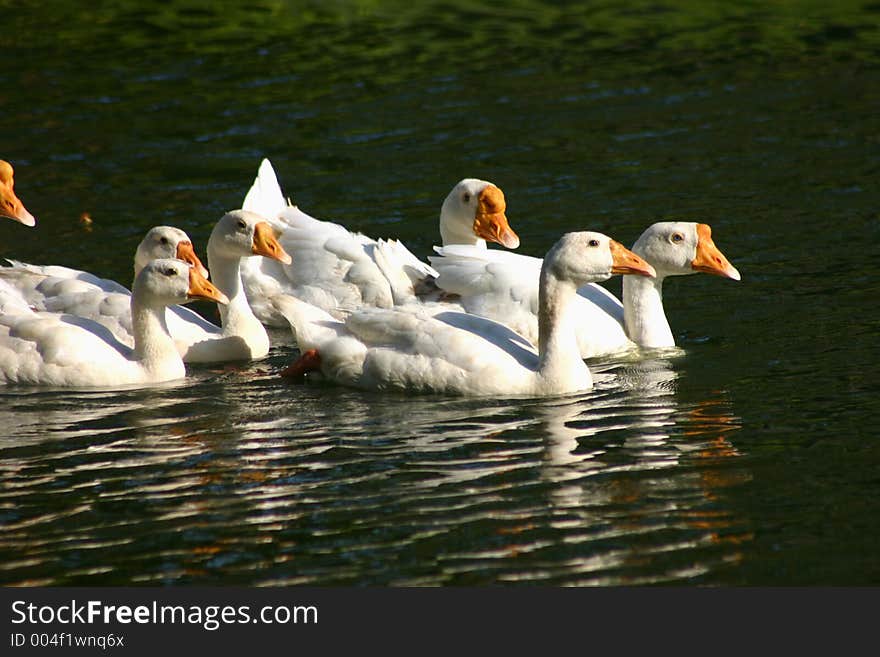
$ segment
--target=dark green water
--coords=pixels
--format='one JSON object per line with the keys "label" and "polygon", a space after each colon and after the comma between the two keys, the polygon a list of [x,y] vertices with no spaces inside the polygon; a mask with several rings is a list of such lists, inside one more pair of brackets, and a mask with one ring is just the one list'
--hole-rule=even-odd
{"label": "dark green water", "polygon": [[[769,585],[880,584],[880,437],[876,394],[880,138],[880,3],[591,3],[572,8],[531,2],[247,2],[96,3],[53,2],[50,12],[34,3],[0,1],[5,40],[0,66],[0,156],[16,165],[16,189],[39,225],[0,224],[0,255],[32,262],[65,264],[129,282],[133,249],[151,225],[174,224],[191,234],[201,254],[214,221],[240,204],[264,155],[272,160],[285,190],[306,211],[378,237],[397,236],[423,257],[437,241],[439,202],[460,177],[481,177],[501,185],[524,252],[540,256],[564,230],[596,228],[628,244],[660,217],[710,222],[716,242],[743,274],[740,284],[699,275],[669,282],[664,302],[684,355],[635,363],[595,362],[606,375],[588,395],[548,400],[473,400],[373,394],[280,382],[274,373],[296,353],[288,335],[277,331],[269,358],[243,367],[193,367],[186,381],[161,388],[108,394],[9,388],[0,392],[0,584],[487,584],[491,583]],[[79,225],[82,212],[94,219],[91,231]]]}

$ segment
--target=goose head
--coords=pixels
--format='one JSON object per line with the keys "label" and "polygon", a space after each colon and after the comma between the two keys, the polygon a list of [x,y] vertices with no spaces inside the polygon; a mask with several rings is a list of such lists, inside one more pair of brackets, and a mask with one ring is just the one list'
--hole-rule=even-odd
{"label": "goose head", "polygon": [[12,165],[4,160],[0,160],[0,215],[18,221],[27,226],[33,227],[36,222],[34,217],[25,208],[20,200],[14,192],[14,180],[13,176],[14,172]]}
{"label": "goose head", "polygon": [[229,257],[242,257],[259,255],[273,259],[285,264],[290,264],[292,259],[278,241],[275,231],[265,218],[258,214],[247,210],[236,210],[227,213],[217,222],[209,238],[208,249],[214,254]]}
{"label": "goose head", "polygon": [[486,181],[469,178],[459,181],[447,196],[441,208],[440,229],[443,244],[476,244],[480,240],[499,243],[507,248],[514,249],[518,247],[520,242],[519,238],[509,225],[505,214],[506,206],[503,192],[496,186]]}
{"label": "goose head", "polygon": [[225,304],[230,300],[220,290],[206,279],[197,268],[182,260],[167,258],[160,258],[147,263],[136,276],[133,286],[133,295],[146,305],[156,307],[178,304],[197,299],[213,301]]}
{"label": "goose head", "polygon": [[690,222],[659,222],[652,225],[642,234],[634,245],[633,250],[653,265],[661,277],[673,275],[683,275],[701,272],[713,274],[739,281],[741,277],[738,271],[727,259],[714,243],[711,236],[711,228],[706,224]]}
{"label": "goose head", "polygon": [[654,268],[641,257],[626,248],[620,243],[601,233],[591,231],[570,232],[562,236],[550,250],[544,260],[544,269],[558,280],[569,281],[577,287],[590,283],[605,280],[616,274],[630,274],[651,277],[656,275]]}
{"label": "goose head", "polygon": [[209,273],[195,253],[192,242],[186,233],[180,229],[169,226],[157,226],[148,231],[136,250],[134,266],[136,276],[146,264],[156,259],[169,258],[175,258],[191,264],[203,277],[207,278]]}

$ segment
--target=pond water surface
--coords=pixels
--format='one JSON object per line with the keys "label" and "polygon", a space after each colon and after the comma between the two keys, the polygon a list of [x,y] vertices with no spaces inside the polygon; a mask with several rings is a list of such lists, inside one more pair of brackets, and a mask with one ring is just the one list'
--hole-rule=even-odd
{"label": "pond water surface", "polygon": [[696,3],[591,3],[567,9],[524,0],[501,7],[469,2],[225,2],[115,3],[113,11],[57,1],[50,15],[30,4],[0,0],[6,35],[0,66],[0,156],[16,165],[16,189],[39,225],[0,224],[0,256],[78,267],[128,284],[134,248],[151,225],[173,224],[189,232],[201,256],[214,221],[240,205],[263,157],[271,158],[283,187],[305,211],[377,237],[398,237],[423,258],[439,240],[436,224],[443,196],[461,177],[482,177],[501,186],[524,253],[541,256],[563,231],[594,228],[629,245],[654,220],[676,218],[709,222],[716,242],[742,274],[741,283],[698,275],[668,282],[664,301],[681,353],[591,361],[599,382],[588,394],[549,399],[474,399],[369,393],[280,380],[276,372],[297,353],[289,332],[273,330],[270,356],[254,363],[191,367],[186,380],[154,388],[106,392],[5,387],[0,396],[0,583],[32,585],[221,584],[471,585],[529,583],[564,585],[676,584],[725,585],[880,584],[878,397],[876,391],[880,149],[880,5],[868,3],[731,3],[727,8]]}

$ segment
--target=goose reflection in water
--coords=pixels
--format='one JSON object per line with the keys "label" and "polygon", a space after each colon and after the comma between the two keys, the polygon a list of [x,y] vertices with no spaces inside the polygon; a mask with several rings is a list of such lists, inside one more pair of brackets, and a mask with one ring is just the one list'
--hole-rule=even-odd
{"label": "goose reflection in water", "polygon": [[85,391],[21,386],[0,392],[0,450],[9,447],[21,447],[80,436],[87,437],[125,429],[128,421],[147,422],[152,418],[172,415],[170,409],[185,400],[185,395],[180,392],[188,388],[192,382],[180,380],[153,385],[149,389],[138,386],[120,387],[109,390],[92,389]]}
{"label": "goose reflection in water", "polygon": [[[678,374],[669,358],[652,358],[636,363],[615,363],[603,371],[614,374],[591,394],[537,407],[546,439],[542,476],[551,486],[547,499],[555,510],[553,526],[569,535],[566,541],[582,545],[583,556],[568,565],[584,579],[578,583],[601,583],[600,573],[622,568],[634,573],[653,553],[688,552],[682,572],[660,574],[656,570],[644,581],[633,575],[631,582],[668,581],[672,578],[696,576],[716,566],[718,561],[735,561],[741,557],[740,544],[753,539],[744,519],[736,516],[725,502],[724,489],[750,480],[748,470],[731,462],[742,454],[728,438],[741,427],[725,394],[695,403],[679,402],[676,391]],[[700,552],[710,546],[723,547],[722,551]],[[619,539],[629,537],[622,545]]]}
{"label": "goose reflection in water", "polygon": [[[46,405],[45,392],[6,394],[27,440],[5,447],[0,502],[16,510],[7,523],[7,540],[19,545],[31,565],[20,570],[19,582],[53,573],[47,583],[127,583],[141,583],[229,581],[284,584],[373,581],[456,583],[470,571],[497,573],[497,578],[589,583],[626,565],[628,577],[657,552],[674,553],[697,569],[712,566],[698,551],[714,541],[723,545],[711,559],[736,559],[738,552],[726,545],[742,522],[728,510],[723,489],[748,475],[727,465],[739,454],[728,438],[739,424],[724,393],[698,404],[680,402],[676,369],[669,360],[613,363],[599,373],[595,390],[583,395],[546,399],[471,399],[366,393],[326,385],[302,386],[295,397],[273,374],[273,359],[283,360],[287,353],[275,353],[240,372],[219,367],[196,368],[192,380],[178,387],[115,393],[65,393]],[[55,565],[66,558],[83,566],[61,571]],[[22,410],[41,399],[40,412]],[[432,554],[430,559],[413,560],[414,554]]]}

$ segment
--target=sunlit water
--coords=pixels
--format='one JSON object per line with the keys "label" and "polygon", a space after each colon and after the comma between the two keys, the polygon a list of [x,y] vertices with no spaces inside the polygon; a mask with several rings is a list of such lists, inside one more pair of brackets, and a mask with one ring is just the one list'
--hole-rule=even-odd
{"label": "sunlit water", "polygon": [[768,23],[750,9],[714,16],[693,10],[550,9],[525,1],[502,12],[483,12],[455,2],[406,10],[342,3],[323,13],[310,5],[267,3],[196,11],[128,2],[107,16],[85,14],[76,2],[49,15],[0,0],[11,41],[0,63],[0,156],[17,165],[16,189],[39,223],[36,229],[0,223],[0,256],[79,267],[128,283],[134,247],[150,226],[166,222],[188,230],[201,254],[214,221],[241,202],[262,157],[271,157],[284,189],[304,210],[376,236],[398,236],[423,258],[438,240],[436,221],[443,196],[463,176],[483,177],[503,187],[523,252],[540,256],[564,230],[596,228],[629,245],[650,222],[669,217],[707,221],[719,246],[744,275],[740,283],[697,275],[668,282],[664,299],[681,351],[592,361],[597,387],[582,395],[549,399],[464,399],[351,391],[316,381],[291,385],[276,374],[297,353],[289,335],[275,330],[269,358],[250,364],[192,367],[186,380],[149,389],[74,392],[9,386],[0,392],[0,582],[18,584],[345,584],[362,585],[536,583],[575,585],[650,584],[863,584],[880,582],[877,482],[876,320],[880,144],[877,9],[844,6],[822,16],[774,16]]}

